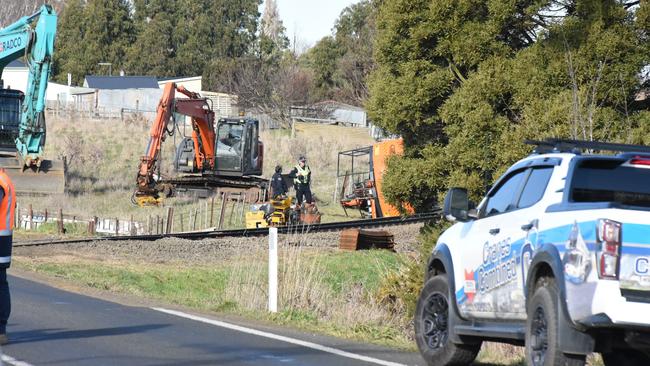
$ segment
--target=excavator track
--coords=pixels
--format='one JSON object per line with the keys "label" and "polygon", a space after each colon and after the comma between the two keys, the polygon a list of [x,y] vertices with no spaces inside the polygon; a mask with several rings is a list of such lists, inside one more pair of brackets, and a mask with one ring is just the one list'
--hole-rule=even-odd
{"label": "excavator track", "polygon": [[210,175],[198,175],[186,175],[158,181],[156,185],[165,185],[174,187],[174,194],[186,192],[209,191],[210,194],[217,190],[224,192],[235,193],[240,193],[246,196],[246,201],[251,203],[265,201],[267,197],[268,185],[268,180],[260,177],[250,176],[228,178],[230,177]]}

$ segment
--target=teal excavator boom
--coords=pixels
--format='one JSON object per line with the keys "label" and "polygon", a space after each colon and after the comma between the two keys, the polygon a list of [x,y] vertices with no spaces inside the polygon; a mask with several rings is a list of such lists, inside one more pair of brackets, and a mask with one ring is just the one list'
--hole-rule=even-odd
{"label": "teal excavator boom", "polygon": [[9,63],[22,57],[30,70],[24,94],[17,90],[7,89],[0,82],[0,167],[5,169],[11,177],[18,193],[25,194],[43,194],[63,192],[65,187],[65,168],[64,163],[43,159],[43,153],[46,137],[45,110],[46,92],[52,64],[57,26],[57,15],[51,6],[44,4],[36,14],[23,17],[14,23],[0,30],[0,74]]}

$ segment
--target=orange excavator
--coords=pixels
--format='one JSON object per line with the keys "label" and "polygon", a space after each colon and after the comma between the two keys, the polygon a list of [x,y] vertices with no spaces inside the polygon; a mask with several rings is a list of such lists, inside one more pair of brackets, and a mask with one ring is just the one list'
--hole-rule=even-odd
{"label": "orange excavator", "polygon": [[[207,98],[202,98],[199,94],[170,82],[165,87],[157,109],[157,115],[151,127],[149,141],[140,163],[137,178],[137,187],[133,197],[133,202],[140,206],[158,205],[166,197],[173,196],[177,190],[211,190],[222,188],[231,191],[239,191],[246,195],[248,202],[255,202],[264,199],[266,194],[266,180],[262,179],[263,146],[259,139],[259,122],[253,119],[243,118],[223,118],[218,120],[215,127],[215,115]],[[179,130],[175,114],[191,117],[191,136],[185,136],[177,148],[174,165],[177,174],[171,177],[163,177],[161,173],[160,158],[162,145],[166,138]],[[177,99],[176,92],[184,96]]]}

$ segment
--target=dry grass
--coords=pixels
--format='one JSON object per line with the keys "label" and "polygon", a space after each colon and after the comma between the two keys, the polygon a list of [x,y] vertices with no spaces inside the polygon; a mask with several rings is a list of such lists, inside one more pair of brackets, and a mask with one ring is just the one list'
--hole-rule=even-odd
{"label": "dry grass", "polygon": [[[378,279],[394,267],[394,261],[387,261],[384,255],[375,256],[371,255],[361,259],[362,266],[350,265],[350,261],[358,260],[362,253],[336,254],[324,253],[322,249],[316,249],[303,246],[299,238],[288,236],[285,242],[280,244],[283,249],[279,252],[278,280],[279,284],[278,305],[280,312],[274,319],[298,325],[311,330],[324,331],[332,334],[367,340],[404,348],[412,348],[411,337],[408,333],[409,322],[404,319],[402,314],[392,312],[377,300],[375,284],[366,278],[361,281],[355,280],[355,276],[366,277],[355,272],[358,270],[371,272]],[[242,309],[252,312],[266,311],[268,304],[267,286],[268,282],[268,269],[267,265],[268,251],[259,247],[254,253],[242,253],[242,257],[233,261],[229,279],[225,289],[227,298],[231,299]],[[347,272],[341,267],[348,268]]]}
{"label": "dry grass", "polygon": [[[48,209],[53,210],[63,209],[66,214],[88,217],[94,216],[127,219],[132,216],[137,220],[146,221],[150,215],[164,216],[166,208],[139,208],[131,205],[130,198],[135,186],[135,180],[139,161],[148,140],[150,121],[139,119],[122,121],[118,120],[107,120],[65,119],[48,116],[48,137],[45,154],[48,159],[61,159],[65,156],[69,163],[68,189],[66,195],[54,195],[43,197],[21,197],[19,203],[24,209],[31,203],[36,210]],[[276,164],[285,165],[285,171],[290,170],[299,155],[305,154],[313,171],[314,181],[313,191],[319,199],[327,221],[339,220],[345,217],[337,202],[331,202],[335,183],[337,153],[341,150],[372,144],[372,139],[364,129],[306,124],[297,124],[297,134],[295,138],[290,138],[290,132],[286,130],[262,131],[261,138],[266,145],[264,175],[270,177]],[[165,204],[188,214],[194,208],[204,205],[205,200],[188,197],[168,199]],[[172,162],[175,150],[174,137],[168,137],[163,146],[163,175],[172,173]],[[181,136],[175,136],[178,142]]]}

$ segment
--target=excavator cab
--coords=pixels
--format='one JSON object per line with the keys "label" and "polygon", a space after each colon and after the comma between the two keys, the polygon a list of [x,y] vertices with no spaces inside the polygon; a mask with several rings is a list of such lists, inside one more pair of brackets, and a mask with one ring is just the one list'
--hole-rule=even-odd
{"label": "excavator cab", "polygon": [[24,94],[20,90],[4,89],[0,88],[0,154],[5,151],[9,152],[14,156],[16,151],[15,144],[15,140],[18,135],[21,116],[20,116]]}
{"label": "excavator cab", "polygon": [[[217,121],[215,145],[216,156],[215,171],[209,172],[217,176],[228,177],[257,176],[262,174],[263,160],[263,145],[259,139],[259,121],[251,118],[222,118]],[[176,171],[184,173],[197,173],[200,169],[194,164],[194,143],[191,137],[186,137],[177,148],[175,163]]]}
{"label": "excavator cab", "polygon": [[220,118],[217,123],[216,154],[216,174],[222,176],[241,176],[262,175],[262,144],[259,140],[259,124],[258,120],[247,118]]}

